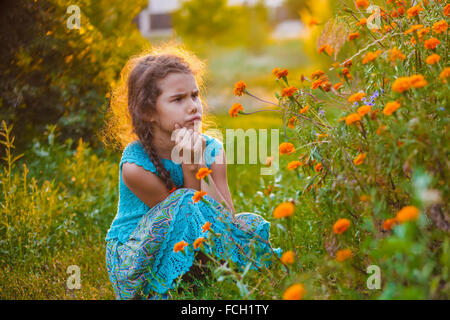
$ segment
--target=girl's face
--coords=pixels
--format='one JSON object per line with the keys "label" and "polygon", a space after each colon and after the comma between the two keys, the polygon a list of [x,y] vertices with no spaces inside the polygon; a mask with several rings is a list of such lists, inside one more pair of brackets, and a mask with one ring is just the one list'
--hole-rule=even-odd
{"label": "girl's face", "polygon": [[179,124],[181,127],[194,128],[198,130],[202,116],[202,104],[199,97],[199,90],[195,79],[192,74],[182,73],[170,73],[164,78],[158,81],[158,86],[162,93],[157,99],[156,104],[156,113],[150,117],[156,124],[157,130],[164,134],[171,135],[175,128],[175,124]]}

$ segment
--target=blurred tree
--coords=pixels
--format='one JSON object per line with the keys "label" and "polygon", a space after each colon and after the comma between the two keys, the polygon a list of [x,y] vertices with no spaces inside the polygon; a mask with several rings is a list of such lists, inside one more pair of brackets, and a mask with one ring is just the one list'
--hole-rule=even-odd
{"label": "blurred tree", "polygon": [[256,6],[227,6],[227,0],[191,0],[183,2],[181,7],[172,14],[173,26],[176,32],[183,40],[188,45],[199,51],[201,51],[210,44],[217,44],[226,46],[245,45],[256,51],[263,45],[269,33],[267,19],[267,10],[261,0]]}
{"label": "blurred tree", "polygon": [[127,58],[148,43],[140,34],[132,20],[147,3],[146,0],[134,1],[132,5],[128,2],[117,0],[80,0],[76,2],[81,12],[81,29],[68,29],[67,24],[70,15],[66,10],[70,4],[62,0],[11,0],[1,2],[0,15],[0,39],[2,46],[0,53],[0,102],[1,118],[13,124],[16,137],[16,145],[19,150],[26,148],[33,138],[41,136],[48,124],[57,124],[60,130],[60,139],[64,140],[70,137],[75,140],[81,137],[95,147],[98,146],[97,130],[103,126],[103,112],[107,102],[109,87],[117,77]]}

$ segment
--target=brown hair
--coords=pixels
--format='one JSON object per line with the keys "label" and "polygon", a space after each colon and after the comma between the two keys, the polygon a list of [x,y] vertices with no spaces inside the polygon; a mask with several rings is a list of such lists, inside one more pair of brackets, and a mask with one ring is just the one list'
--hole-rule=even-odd
{"label": "brown hair", "polygon": [[[162,46],[132,57],[123,68],[120,81],[114,87],[111,98],[110,109],[108,113],[107,126],[103,132],[102,139],[106,146],[111,143],[117,148],[118,144],[122,149],[129,143],[137,139],[141,142],[145,150],[155,167],[159,176],[164,182],[169,190],[176,186],[169,173],[163,165],[156,151],[152,145],[153,133],[150,123],[146,120],[148,115],[156,111],[156,100],[162,92],[157,85],[158,81],[164,78],[171,73],[190,73],[194,75],[200,89],[200,100],[203,92],[203,76],[204,64],[195,56],[179,46],[168,44]],[[205,125],[201,129],[205,131]]]}

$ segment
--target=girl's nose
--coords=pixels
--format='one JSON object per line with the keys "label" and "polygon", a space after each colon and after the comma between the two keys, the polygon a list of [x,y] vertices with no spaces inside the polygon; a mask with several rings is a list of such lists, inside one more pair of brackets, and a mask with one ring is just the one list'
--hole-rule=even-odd
{"label": "girl's nose", "polygon": [[195,101],[190,101],[189,103],[188,110],[191,115],[191,113],[193,114],[197,113],[198,109],[197,103],[193,102]]}

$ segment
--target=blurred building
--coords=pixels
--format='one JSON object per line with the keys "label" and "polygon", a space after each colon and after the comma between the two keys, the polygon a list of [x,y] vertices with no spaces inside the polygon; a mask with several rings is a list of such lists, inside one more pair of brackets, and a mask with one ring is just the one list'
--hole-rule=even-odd
{"label": "blurred building", "polygon": [[[171,35],[172,33],[171,13],[180,7],[180,6],[184,0],[149,0],[148,5],[144,10],[139,13],[135,20],[142,35],[146,37]],[[271,21],[275,22],[276,24],[287,19],[288,15],[284,7],[282,6],[283,0],[262,0],[268,8]],[[228,0],[228,5],[255,5],[260,0]]]}

